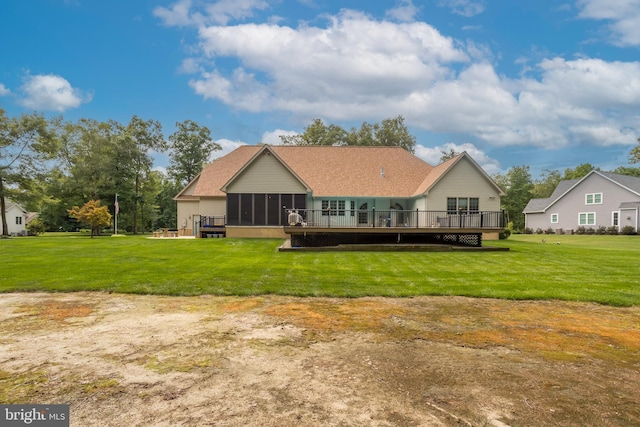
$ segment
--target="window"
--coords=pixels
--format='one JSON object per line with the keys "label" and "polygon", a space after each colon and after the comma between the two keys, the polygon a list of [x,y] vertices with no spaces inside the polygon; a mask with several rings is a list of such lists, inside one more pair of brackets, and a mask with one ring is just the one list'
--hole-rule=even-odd
{"label": "window", "polygon": [[346,204],[345,200],[322,200],[321,204],[322,208],[322,216],[330,216],[328,215],[334,216],[338,215],[339,216],[345,216]]}
{"label": "window", "polygon": [[479,198],[469,198],[469,210],[471,213],[475,213],[479,212]]}
{"label": "window", "polygon": [[619,212],[612,212],[612,226],[619,226]]}
{"label": "window", "polygon": [[602,193],[592,193],[590,194],[586,194],[585,201],[586,205],[598,204],[602,204]]}
{"label": "window", "polygon": [[579,213],[579,225],[595,225],[596,221],[596,216],[595,212],[588,212],[586,213]]}
{"label": "window", "polygon": [[329,201],[330,200],[322,200],[322,216],[335,215],[336,215],[337,205],[337,201],[333,200]]}
{"label": "window", "polygon": [[350,201],[350,214],[352,217],[355,216],[355,201]]}
{"label": "window", "polygon": [[22,223],[22,219],[24,219],[20,216],[16,216],[15,219],[16,217],[16,225],[21,225]]}
{"label": "window", "polygon": [[551,214],[551,223],[556,224],[559,222],[559,216],[556,212],[556,214]]}
{"label": "window", "polygon": [[447,198],[447,210],[449,214],[455,214],[457,211],[457,198]]}
{"label": "window", "polygon": [[227,225],[238,225],[261,226],[267,225],[276,226],[286,224],[287,216],[287,209],[298,209],[302,210],[306,209],[306,194],[284,194],[242,193],[227,193],[227,206],[226,215]]}
{"label": "window", "polygon": [[462,212],[465,213],[479,213],[479,198],[468,198],[464,197],[462,198],[448,197],[447,200],[447,210],[449,214],[454,214]]}
{"label": "window", "polygon": [[358,216],[358,223],[361,224],[368,224],[368,219],[369,215],[368,210],[368,203],[365,203],[360,206]]}

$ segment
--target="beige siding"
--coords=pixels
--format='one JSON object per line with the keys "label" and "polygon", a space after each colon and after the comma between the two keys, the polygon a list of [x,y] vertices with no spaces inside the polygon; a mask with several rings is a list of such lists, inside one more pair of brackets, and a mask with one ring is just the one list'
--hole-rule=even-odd
{"label": "beige siding", "polygon": [[226,237],[231,238],[288,238],[288,235],[284,232],[283,227],[271,227],[265,226],[261,227],[247,226],[228,226],[226,229]]}
{"label": "beige siding", "polygon": [[307,190],[294,175],[283,166],[274,156],[267,152],[262,154],[227,187],[227,193],[279,193],[283,194],[292,193],[306,193]]}
{"label": "beige siding", "polygon": [[199,215],[199,203],[196,199],[195,201],[178,201],[177,206],[177,224],[174,226],[179,229],[181,229],[186,219],[187,226],[189,227],[192,222],[193,215]]}
{"label": "beige siding", "polygon": [[226,198],[217,197],[215,198],[211,198],[201,197],[200,200],[199,210],[199,214],[205,216],[222,216],[226,215]]}
{"label": "beige siding", "polygon": [[193,195],[195,189],[198,182],[199,178],[196,178],[190,183],[181,191],[180,195],[189,196]]}
{"label": "beige siding", "polygon": [[430,190],[427,196],[427,210],[443,211],[447,209],[447,197],[479,197],[479,209],[482,211],[500,211],[500,197],[498,191],[474,165],[468,159],[462,159]]}

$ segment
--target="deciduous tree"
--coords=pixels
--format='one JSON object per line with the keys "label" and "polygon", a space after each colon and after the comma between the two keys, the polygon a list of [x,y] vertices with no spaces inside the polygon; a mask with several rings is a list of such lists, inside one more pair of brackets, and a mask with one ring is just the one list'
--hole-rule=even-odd
{"label": "deciduous tree", "polygon": [[336,125],[325,125],[321,119],[316,119],[306,128],[302,134],[294,135],[280,135],[282,142],[286,145],[319,146],[398,146],[414,153],[416,141],[415,137],[409,133],[402,116],[398,116],[394,118],[385,119],[380,123],[371,124],[365,121],[359,128],[353,128],[348,132]]}
{"label": "deciduous tree", "polygon": [[65,198],[71,202],[67,206],[89,199],[106,199],[115,193],[115,181],[126,173],[125,165],[120,165],[115,161],[116,149],[114,128],[109,123],[83,118],[76,123],[67,123],[61,124],[60,132],[61,148],[60,155],[62,171],[68,179],[65,185]]}
{"label": "deciduous tree", "polygon": [[89,226],[91,229],[91,237],[100,234],[100,228],[107,227],[111,224],[111,219],[112,217],[106,206],[101,206],[101,202],[98,200],[90,200],[81,207],[75,206],[71,209],[68,210],[69,215],[73,218],[77,219],[79,223]]}
{"label": "deciduous tree", "polygon": [[587,175],[593,170],[601,170],[588,163],[584,163],[579,165],[573,169],[569,168],[565,169],[562,179],[566,180],[569,179],[578,179],[582,178]]}
{"label": "deciduous tree", "polygon": [[3,234],[8,235],[8,228],[6,216],[6,198],[8,194],[8,186],[25,183],[37,173],[41,164],[53,150],[53,140],[50,136],[47,121],[43,116],[36,113],[9,119],[4,110],[0,108],[0,215],[2,224]]}
{"label": "deciduous tree", "polygon": [[442,163],[455,157],[461,153],[456,152],[452,147],[448,152],[443,150],[441,150],[441,154],[440,162]]}
{"label": "deciduous tree", "polygon": [[638,141],[639,145],[637,145],[632,149],[631,150],[629,154],[629,161],[631,164],[635,164],[640,163],[640,138],[638,138]]}
{"label": "deciduous tree", "polygon": [[171,163],[168,169],[171,176],[180,184],[185,185],[195,178],[202,170],[214,151],[220,150],[221,146],[212,140],[210,131],[206,126],[202,126],[190,120],[187,120],[181,123],[176,123],[177,130],[168,137],[170,144],[171,151],[170,155]]}
{"label": "deciduous tree", "polygon": [[[162,133],[162,127],[159,122],[152,120],[144,120],[134,115],[126,128],[112,120],[111,125],[116,136],[115,157],[115,168],[121,171],[117,178],[116,191],[120,193],[128,193],[132,195],[131,200],[133,224],[133,233],[138,234],[138,213],[145,214],[141,211],[145,201],[141,194],[144,181],[148,180],[153,164],[153,160],[151,156],[151,151],[162,152],[167,148],[167,144]],[[128,188],[121,188],[124,184]]]}
{"label": "deciduous tree", "polygon": [[495,176],[496,183],[502,187],[506,194],[501,200],[503,208],[508,216],[510,222],[512,222],[514,230],[521,231],[524,229],[524,218],[523,211],[532,196],[533,185],[529,166],[515,166],[509,169],[506,175],[502,176]]}
{"label": "deciduous tree", "polygon": [[346,136],[347,138],[347,132],[339,126],[335,125],[325,125],[321,119],[316,119],[308,126],[307,126],[302,134],[292,135],[281,135],[280,138],[284,145],[315,146],[332,146],[347,145]]}
{"label": "deciduous tree", "polygon": [[556,188],[561,180],[562,180],[562,176],[558,170],[554,170],[544,169],[539,179],[535,180],[532,190],[532,198],[546,198],[550,196]]}

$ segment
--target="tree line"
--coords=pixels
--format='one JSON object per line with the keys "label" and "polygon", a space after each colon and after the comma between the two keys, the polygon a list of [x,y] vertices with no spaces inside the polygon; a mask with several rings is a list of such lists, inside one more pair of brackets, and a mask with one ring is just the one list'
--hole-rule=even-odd
{"label": "tree line", "polygon": [[[113,120],[105,122],[82,118],[75,122],[65,121],[62,117],[46,118],[40,113],[24,114],[18,117],[10,117],[0,107],[0,196],[3,230],[7,231],[7,220],[5,216],[5,205],[7,198],[16,201],[26,209],[39,213],[36,226],[49,231],[72,231],[81,226],[70,212],[74,207],[81,206],[90,201],[100,201],[111,213],[115,212],[115,198],[117,193],[119,203],[118,228],[135,234],[161,227],[174,227],[176,223],[176,205],[173,197],[200,172],[214,151],[222,148],[211,139],[211,130],[190,120],[176,124],[176,130],[165,140],[160,122],[151,119],[146,120],[134,115],[126,125]],[[153,154],[169,152],[170,164],[166,174],[153,169]]]}
{"label": "tree line", "polygon": [[[89,205],[91,211],[103,206],[113,213],[116,193],[119,201],[118,229],[135,233],[176,226],[176,204],[173,197],[202,170],[213,152],[222,148],[212,140],[210,130],[190,120],[176,124],[176,131],[164,139],[160,122],[133,117],[126,125],[112,120],[105,122],[82,118],[75,122],[64,121],[62,117],[46,118],[38,112],[9,118],[0,107],[0,196],[3,230],[7,230],[4,205],[7,198],[14,200],[30,211],[39,212],[39,226],[48,231],[70,231],[78,228],[79,208],[91,201],[99,201]],[[327,125],[320,119],[315,119],[300,135],[280,136],[284,145],[399,146],[413,153],[417,140],[407,129],[402,115],[372,124],[365,122],[358,128],[346,130],[336,125]],[[544,170],[539,178],[533,179],[528,165],[513,166],[504,174],[497,174],[492,177],[507,195],[502,198],[502,207],[510,218],[512,231],[524,231],[523,209],[531,198],[548,198],[561,180],[580,178],[597,168],[588,163],[564,170]],[[153,170],[153,153],[169,152],[170,163],[166,174]],[[611,172],[640,177],[640,167],[621,166]],[[640,145],[629,152],[629,163],[640,163]],[[459,154],[452,150],[442,153],[441,161],[445,161]]]}

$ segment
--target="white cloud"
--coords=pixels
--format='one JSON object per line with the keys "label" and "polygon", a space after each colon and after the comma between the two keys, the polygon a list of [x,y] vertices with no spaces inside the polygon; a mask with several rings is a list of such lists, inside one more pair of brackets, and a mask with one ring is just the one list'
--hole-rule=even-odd
{"label": "white cloud", "polygon": [[60,76],[49,74],[43,75],[27,76],[24,83],[21,87],[23,98],[19,101],[21,105],[38,110],[42,110],[62,112],[72,108],[76,108],[82,104],[90,101],[92,97],[90,94],[84,94],[79,89],[73,88],[67,80]]}
{"label": "white cloud", "polygon": [[280,137],[281,135],[286,136],[294,136],[299,134],[299,132],[276,129],[276,130],[264,133],[262,137],[262,142],[266,144],[273,145],[281,145],[282,141]]}
{"label": "white cloud", "polygon": [[233,151],[237,148],[243,145],[248,145],[244,142],[240,141],[234,141],[226,139],[215,140],[215,142],[220,145],[222,149],[217,151],[213,152],[209,161],[219,158]]}
{"label": "white cloud", "polygon": [[600,59],[584,58],[569,60],[562,58],[537,59],[538,63],[523,62],[528,72],[519,78],[508,78],[498,73],[492,63],[496,59],[488,46],[469,41],[463,43],[442,35],[437,29],[423,22],[403,23],[376,20],[359,12],[343,10],[339,15],[329,17],[325,27],[306,24],[296,28],[274,24],[211,25],[200,27],[198,34],[200,56],[193,55],[183,63],[183,71],[192,73],[190,87],[204,98],[218,101],[236,110],[254,112],[288,112],[302,121],[320,117],[332,122],[375,121],[401,114],[409,127],[441,133],[465,133],[494,146],[530,145],[550,149],[565,147],[579,143],[598,145],[632,145],[632,134],[640,132],[637,115],[640,104],[640,62],[608,62]]}
{"label": "white cloud", "polygon": [[266,10],[269,6],[268,2],[264,0],[220,0],[207,6],[206,10],[212,22],[225,25],[231,20],[239,20],[253,17],[253,10]]}
{"label": "white cloud", "polygon": [[160,173],[165,176],[168,176],[167,167],[163,166],[156,166],[152,168],[152,171],[156,171]]}
{"label": "white cloud", "polygon": [[415,6],[411,0],[400,0],[395,8],[390,9],[386,11],[386,16],[397,21],[402,22],[413,22],[415,18],[419,11],[419,8]]}
{"label": "white cloud", "polygon": [[636,46],[640,45],[640,2],[636,0],[578,0],[577,5],[580,9],[579,17],[587,19],[601,20],[610,21],[608,28],[611,33],[613,43],[618,45],[627,46]]}
{"label": "white cloud", "polygon": [[485,10],[484,1],[466,0],[440,0],[439,6],[449,8],[454,13],[466,17],[472,17],[481,13]]}
{"label": "white cloud", "polygon": [[179,0],[168,8],[160,6],[155,8],[153,12],[154,16],[160,18],[165,25],[182,27],[187,26],[199,26],[209,24],[218,24],[225,25],[232,20],[241,20],[253,17],[255,10],[266,10],[269,6],[268,2],[264,0],[219,0],[206,5],[202,11],[195,10],[192,0]]}
{"label": "white cloud", "polygon": [[201,64],[198,58],[187,58],[183,60],[181,65],[179,69],[179,72],[187,74],[194,74],[200,72],[205,72],[205,70]]}
{"label": "white cloud", "polygon": [[469,143],[457,144],[448,142],[440,146],[432,147],[427,147],[417,144],[415,152],[416,156],[424,160],[431,165],[435,165],[439,164],[443,153],[449,153],[451,149],[458,153],[466,152],[490,175],[497,173],[501,173],[501,169],[500,164],[497,160],[490,157],[482,150],[478,148],[473,144]]}
{"label": "white cloud", "polygon": [[10,94],[11,92],[9,89],[4,86],[4,84],[0,83],[0,96],[6,96]]}
{"label": "white cloud", "polygon": [[345,10],[341,15],[333,18],[327,28],[304,26],[298,29],[268,24],[250,24],[234,26],[210,26],[200,30],[201,48],[208,59],[231,57],[239,58],[241,66],[225,76],[217,69],[202,73],[190,82],[195,91],[206,98],[218,99],[235,107],[255,111],[281,110],[303,112],[315,116],[318,111],[328,111],[331,118],[360,117],[369,104],[375,107],[391,98],[403,99],[417,89],[425,89],[451,72],[445,64],[468,61],[468,56],[455,46],[452,39],[443,36],[432,27],[424,23],[398,24],[374,21],[363,15]]}
{"label": "white cloud", "polygon": [[194,24],[202,22],[202,16],[199,14],[192,15],[190,11],[192,4],[191,0],[179,0],[169,8],[161,7],[156,7],[153,11],[154,16],[160,18],[163,23],[168,26],[178,26],[178,27],[194,25]]}

